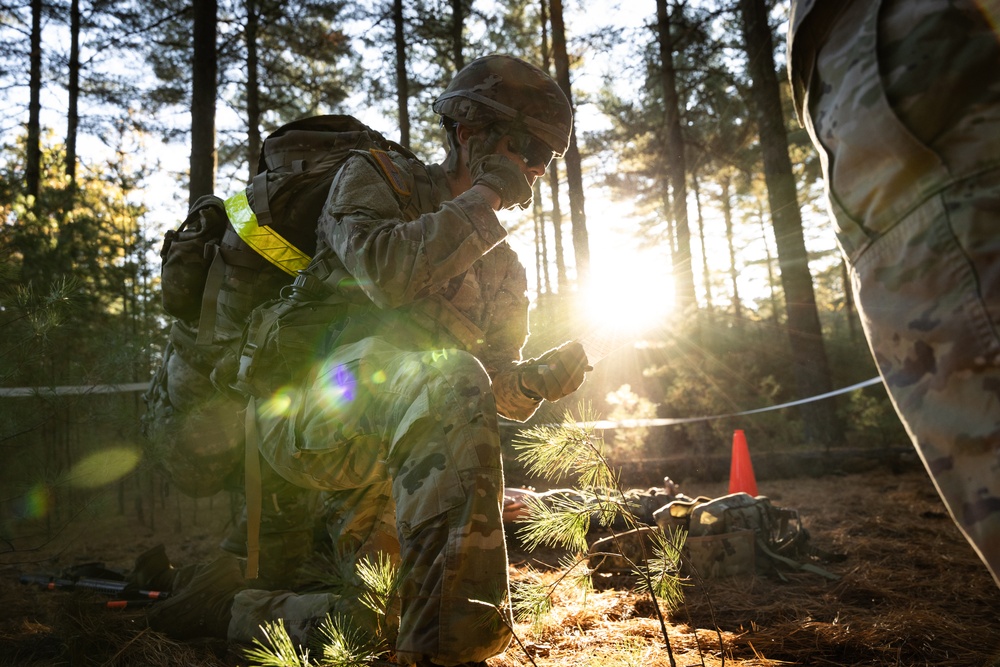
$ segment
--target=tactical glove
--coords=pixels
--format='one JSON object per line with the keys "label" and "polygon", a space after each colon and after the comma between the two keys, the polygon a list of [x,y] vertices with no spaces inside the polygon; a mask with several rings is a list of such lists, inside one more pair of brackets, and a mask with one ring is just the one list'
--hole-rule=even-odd
{"label": "tactical glove", "polygon": [[520,375],[521,389],[526,396],[538,400],[545,399],[551,402],[556,401],[572,393],[582,384],[586,372],[592,370],[582,345],[578,342],[571,342],[548,351],[522,370]]}
{"label": "tactical glove", "polygon": [[506,209],[517,207],[525,209],[531,204],[533,191],[521,169],[514,161],[505,156],[497,154],[489,154],[478,159],[471,165],[471,173],[473,185],[480,184],[485,185],[498,194],[501,200],[501,208]]}

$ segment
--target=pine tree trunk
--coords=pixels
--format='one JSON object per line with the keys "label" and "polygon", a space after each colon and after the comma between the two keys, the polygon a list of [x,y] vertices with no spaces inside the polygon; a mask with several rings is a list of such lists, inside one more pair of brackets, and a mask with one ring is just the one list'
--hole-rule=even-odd
{"label": "pine tree trunk", "polygon": [[261,116],[259,74],[259,63],[257,45],[259,26],[259,12],[257,0],[246,0],[247,21],[245,35],[247,50],[247,79],[246,84],[248,135],[248,162],[249,174],[251,178],[256,175],[262,144],[262,139],[260,127]]}
{"label": "pine tree trunk", "polygon": [[776,326],[780,323],[780,308],[778,300],[778,287],[773,268],[774,263],[768,238],[763,203],[758,200],[758,204],[757,215],[761,231],[761,237],[765,250],[766,268],[767,272],[771,307],[772,309],[772,318]]}
{"label": "pine tree trunk", "polygon": [[[569,146],[564,157],[566,169],[573,243],[576,267],[576,280],[578,285],[586,284],[589,274],[590,261],[588,231],[587,231],[581,160],[578,148],[575,127],[571,133]],[[552,31],[552,47],[557,81],[572,106],[573,102],[572,91],[569,73],[569,63],[563,18],[562,0],[551,0],[550,9],[550,19]]]}
{"label": "pine tree trunk", "polygon": [[701,202],[699,182],[696,175],[692,174],[693,193],[695,198],[700,246],[703,261],[702,264],[702,270],[705,294],[705,302],[707,311],[710,313],[714,310],[713,298],[711,284],[711,278],[705,236],[705,224]]}
{"label": "pine tree trunk", "polygon": [[406,48],[403,11],[403,0],[394,0],[393,9],[394,34],[396,65],[396,72],[398,115],[398,119],[400,130],[400,136],[399,143],[406,148],[410,148],[410,126],[408,114],[408,105],[409,91],[406,61]]}
{"label": "pine tree trunk", "polygon": [[[553,241],[557,278],[556,284],[559,293],[565,295],[569,293],[568,277],[566,271],[562,233],[562,216],[560,202],[560,181],[558,171],[558,161],[553,161],[548,170],[549,180],[549,187],[552,199],[552,211]],[[540,0],[540,18],[542,37],[542,54],[543,70],[547,73],[551,73],[551,56],[549,47],[548,28],[549,22],[547,0]]]}
{"label": "pine tree trunk", "polygon": [[[819,319],[805,245],[794,177],[788,152],[788,144],[773,53],[773,42],[768,20],[768,3],[764,0],[740,0],[742,24],[752,80],[751,95],[756,109],[770,209],[776,240],[787,314],[787,325],[799,392],[805,397],[829,392],[833,387]],[[833,400],[806,403],[800,408],[806,440],[823,444],[840,443],[843,438],[843,426],[837,417]]]}
{"label": "pine tree trunk", "polygon": [[544,257],[544,231],[545,223],[543,207],[541,200],[541,191],[540,182],[536,181],[533,188],[534,192],[532,206],[534,231],[535,261],[536,294],[541,295],[547,291],[543,285],[543,269],[547,260]]}
{"label": "pine tree trunk", "polygon": [[733,295],[732,302],[734,310],[734,316],[737,322],[742,318],[742,306],[739,293],[738,280],[739,273],[736,267],[736,255],[733,238],[732,204],[730,194],[730,179],[727,173],[721,181],[722,193],[722,203],[729,257],[729,272]]}
{"label": "pine tree trunk", "polygon": [[464,26],[466,15],[466,0],[451,0],[452,8],[451,38],[452,50],[452,57],[456,73],[465,67],[464,50]]}
{"label": "pine tree trunk", "polygon": [[658,41],[661,63],[661,82],[664,98],[664,120],[667,138],[666,144],[668,171],[668,178],[672,191],[673,206],[672,211],[675,227],[677,250],[673,259],[673,266],[678,306],[682,311],[691,308],[698,308],[693,277],[690,234],[687,202],[685,149],[680,120],[679,99],[676,88],[676,75],[673,63],[673,43],[666,0],[657,0],[657,19]]}
{"label": "pine tree trunk", "polygon": [[65,172],[69,181],[69,190],[74,193],[76,186],[77,152],[77,140],[79,120],[80,40],[81,20],[79,0],[72,0],[70,9],[71,15],[70,19],[71,39],[68,78],[68,97]]}
{"label": "pine tree trunk", "polygon": [[200,196],[214,193],[217,163],[215,118],[217,93],[217,0],[194,0],[193,53],[192,65],[191,136],[189,203],[193,204]]}
{"label": "pine tree trunk", "polygon": [[27,136],[25,176],[26,194],[34,199],[36,207],[40,189],[41,170],[40,121],[41,105],[40,101],[42,84],[41,77],[42,56],[41,43],[41,24],[42,4],[41,0],[31,0],[32,23],[30,37],[29,112]]}

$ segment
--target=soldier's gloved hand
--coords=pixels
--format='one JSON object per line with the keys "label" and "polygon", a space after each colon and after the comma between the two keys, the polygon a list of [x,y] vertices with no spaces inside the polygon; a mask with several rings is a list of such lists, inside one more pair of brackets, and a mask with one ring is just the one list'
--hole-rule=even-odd
{"label": "soldier's gloved hand", "polygon": [[592,370],[582,345],[574,341],[548,351],[542,355],[531,365],[525,367],[520,373],[521,390],[527,396],[536,400],[545,399],[552,402],[571,394],[582,384],[586,372]]}
{"label": "soldier's gloved hand", "polygon": [[519,165],[509,158],[498,154],[490,154],[479,158],[471,165],[471,174],[473,185],[480,184],[484,185],[497,193],[501,200],[501,208],[510,209],[517,207],[524,209],[531,204],[533,191]]}

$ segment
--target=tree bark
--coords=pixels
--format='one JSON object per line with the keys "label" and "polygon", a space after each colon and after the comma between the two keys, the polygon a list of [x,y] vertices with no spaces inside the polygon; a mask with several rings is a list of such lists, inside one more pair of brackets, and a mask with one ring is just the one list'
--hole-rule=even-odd
{"label": "tree bark", "polygon": [[[805,244],[795,182],[788,151],[788,143],[773,53],[773,41],[768,19],[768,3],[764,0],[740,0],[742,25],[752,81],[751,94],[756,110],[770,210],[775,233],[787,318],[787,326],[798,390],[805,397],[826,393],[833,388],[818,314]],[[843,440],[843,427],[836,415],[835,405],[832,399],[804,404],[800,409],[806,440],[828,445]]]}
{"label": "tree bark", "polygon": [[[548,169],[549,185],[552,201],[552,211],[553,241],[557,278],[557,289],[560,294],[566,295],[569,291],[568,278],[566,270],[562,232],[562,217],[560,201],[560,180],[558,170],[558,162],[554,160]],[[540,0],[540,17],[542,36],[542,52],[543,70],[547,73],[551,73],[551,54],[549,46],[548,26],[549,24],[547,0]]]}
{"label": "tree bark", "polygon": [[29,114],[27,130],[26,162],[25,173],[26,194],[34,199],[32,206],[37,206],[37,201],[40,191],[41,167],[41,140],[40,117],[41,105],[40,101],[42,84],[41,77],[42,56],[41,43],[41,22],[42,0],[31,0],[32,23],[30,36],[29,91]]}
{"label": "tree bark", "polygon": [[72,0],[70,10],[71,14],[70,19],[71,40],[68,77],[68,97],[65,172],[68,178],[70,192],[76,192],[77,148],[77,141],[79,122],[80,41],[81,19],[79,4],[79,0]]}
{"label": "tree bark", "polygon": [[536,181],[534,185],[533,208],[533,216],[535,244],[536,294],[541,295],[550,292],[545,233],[545,216],[541,196],[541,181]]}
{"label": "tree bark", "polygon": [[[577,143],[575,125],[571,133],[569,146],[564,157],[568,189],[573,243],[576,266],[577,285],[585,285],[588,279],[590,262],[588,234],[586,220],[581,161]],[[572,106],[573,104],[572,90],[569,73],[569,63],[563,17],[562,0],[551,0],[550,9],[550,19],[552,31],[552,45],[557,81]]]}
{"label": "tree bark", "polygon": [[696,174],[692,174],[693,193],[695,198],[700,246],[703,261],[702,264],[702,277],[704,284],[706,309],[710,313],[714,310],[713,297],[711,283],[711,274],[709,266],[705,235],[705,222],[701,202],[699,183]]}
{"label": "tree bark", "polygon": [[466,0],[452,0],[452,15],[451,32],[452,54],[455,70],[457,72],[464,68],[465,64],[464,53],[464,27],[466,15]]}
{"label": "tree bark", "polygon": [[404,25],[403,6],[402,0],[394,0],[393,9],[394,35],[395,48],[398,116],[400,131],[400,144],[406,148],[410,149],[410,126],[408,114],[408,107],[409,89],[406,62],[406,46]]}
{"label": "tree bark", "polygon": [[257,0],[246,0],[247,21],[245,35],[247,50],[247,78],[246,85],[248,136],[248,162],[249,174],[251,178],[256,175],[262,144],[262,139],[260,125],[261,113],[259,71],[259,61],[257,43],[260,17]]}
{"label": "tree bark", "polygon": [[722,193],[722,204],[729,255],[729,272],[733,294],[733,304],[735,320],[739,321],[742,317],[742,307],[738,284],[738,271],[736,267],[736,256],[733,237],[732,205],[730,191],[730,178],[728,174],[723,176],[721,181]]}
{"label": "tree bark", "polygon": [[189,199],[191,205],[200,197],[214,192],[217,163],[215,115],[217,94],[217,0],[193,0],[194,18],[193,35],[192,83],[191,118],[192,116]]}
{"label": "tree bark", "polygon": [[685,148],[681,125],[680,102],[676,87],[676,74],[673,63],[673,53],[674,49],[666,0],[657,0],[657,24],[658,42],[661,65],[661,82],[664,98],[664,121],[667,138],[666,145],[669,182],[672,190],[672,212],[675,223],[677,250],[673,259],[673,271],[675,279],[677,303],[682,312],[690,308],[697,308],[697,302],[692,267],[690,231],[687,204]]}
{"label": "tree bark", "polygon": [[757,215],[761,232],[761,237],[765,250],[766,267],[768,280],[770,300],[772,311],[772,318],[776,326],[780,324],[780,308],[778,300],[778,286],[775,278],[773,269],[774,265],[773,257],[768,240],[765,211],[764,210],[763,202],[758,199]]}

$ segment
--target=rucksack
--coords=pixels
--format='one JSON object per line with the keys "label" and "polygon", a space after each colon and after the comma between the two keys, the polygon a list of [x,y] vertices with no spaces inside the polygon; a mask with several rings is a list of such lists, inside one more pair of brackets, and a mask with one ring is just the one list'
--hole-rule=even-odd
{"label": "rucksack", "polygon": [[[245,397],[232,389],[238,365],[240,342],[250,314],[257,307],[278,297],[308,265],[316,251],[316,224],[335,176],[353,152],[362,152],[371,158],[391,181],[395,173],[387,151],[413,155],[351,116],[327,115],[300,119],[280,127],[265,139],[256,176],[239,192],[225,200],[212,195],[197,199],[179,228],[166,233],[161,250],[161,281],[164,310],[175,319],[163,360],[144,398],[148,407],[142,422],[152,455],[182,490],[196,496],[213,495],[240,477],[244,438],[242,422],[237,418],[246,405]],[[405,210],[409,205],[399,187],[393,186]]]}
{"label": "rucksack", "polygon": [[811,546],[809,532],[803,527],[797,510],[774,505],[767,497],[739,492],[683,507],[680,512],[670,504],[657,514],[657,524],[663,529],[687,523],[688,536],[685,545],[689,561],[703,578],[714,578],[754,572],[771,573],[784,579],[783,570],[807,571],[834,580],[838,577],[809,561],[815,558],[837,560],[833,556]]}
{"label": "rucksack", "polygon": [[600,539],[591,545],[589,559],[591,568],[604,573],[628,573],[644,558],[650,557],[656,544],[654,533],[674,534],[678,531],[684,533],[682,571],[702,579],[711,579],[757,573],[774,575],[784,580],[783,571],[806,571],[835,581],[838,577],[815,564],[813,560],[832,562],[842,560],[843,556],[822,551],[811,544],[809,533],[802,525],[797,510],[775,506],[766,496],[751,496],[745,493],[735,493],[715,498],[685,498],[673,501],[654,512],[656,526],[645,526]]}

